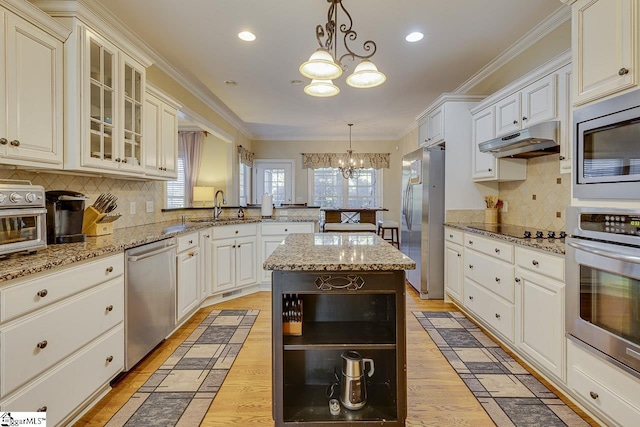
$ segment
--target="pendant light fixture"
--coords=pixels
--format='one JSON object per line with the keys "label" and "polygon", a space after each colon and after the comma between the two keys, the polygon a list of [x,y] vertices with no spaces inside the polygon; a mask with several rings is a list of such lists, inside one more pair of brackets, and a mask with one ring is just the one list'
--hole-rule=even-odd
{"label": "pendant light fixture", "polygon": [[363,163],[362,159],[358,162],[353,155],[353,151],[351,147],[351,133],[353,124],[348,124],[349,128],[349,150],[347,150],[347,157],[344,161],[340,159],[339,164],[340,164],[339,169],[344,179],[358,179],[360,172],[363,168]]}
{"label": "pendant light fixture", "polygon": [[[334,85],[332,80],[339,78],[348,67],[342,63],[344,59],[349,58],[353,61],[357,58],[362,59],[354,71],[346,80],[347,84],[356,88],[370,88],[383,84],[386,78],[369,59],[376,53],[377,47],[376,43],[371,40],[365,41],[363,45],[363,50],[370,53],[359,55],[349,48],[348,41],[356,41],[357,33],[352,29],[353,21],[342,0],[327,0],[330,4],[327,16],[327,22],[324,26],[316,25],[316,37],[320,47],[311,56],[308,61],[302,64],[299,69],[302,75],[313,80],[303,91],[311,96],[326,97],[337,95],[339,91],[338,87]],[[342,36],[345,53],[338,57],[338,29]],[[339,7],[346,17],[346,22],[339,25],[338,16]]]}

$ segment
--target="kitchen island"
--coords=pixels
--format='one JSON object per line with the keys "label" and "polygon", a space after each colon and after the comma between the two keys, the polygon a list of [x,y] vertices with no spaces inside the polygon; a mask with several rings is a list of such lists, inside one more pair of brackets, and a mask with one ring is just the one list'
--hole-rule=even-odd
{"label": "kitchen island", "polygon": [[[318,234],[291,234],[266,260],[263,267],[273,271],[272,319],[273,323],[273,415],[276,426],[323,424],[357,426],[379,425],[404,426],[407,413],[405,325],[405,270],[415,268],[415,262],[373,233],[322,233]],[[372,359],[375,369],[368,370],[356,391],[367,394],[358,399],[365,404],[361,409],[347,409],[344,403],[330,412],[330,398],[343,402],[349,398],[341,399],[342,353],[355,350],[362,358]]]}

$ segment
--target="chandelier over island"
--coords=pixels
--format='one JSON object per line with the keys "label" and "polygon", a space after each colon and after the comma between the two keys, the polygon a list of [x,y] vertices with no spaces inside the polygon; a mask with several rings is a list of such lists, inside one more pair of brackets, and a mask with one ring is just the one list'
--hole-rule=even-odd
{"label": "chandelier over island", "polygon": [[351,148],[351,132],[353,124],[348,124],[349,128],[349,150],[347,150],[347,157],[343,162],[342,158],[339,162],[339,166],[338,168],[345,179],[351,179],[349,178],[357,179],[361,170],[363,169],[363,160],[360,158],[359,162],[355,159],[353,155],[353,151]]}
{"label": "chandelier over island", "polygon": [[[340,77],[348,67],[342,63],[344,59],[349,58],[353,61],[356,57],[362,60],[356,67],[353,72],[346,80],[347,84],[356,88],[370,88],[378,86],[384,82],[386,78],[369,59],[376,53],[377,48],[376,43],[370,40],[364,42],[363,49],[366,53],[361,55],[356,53],[349,47],[348,42],[356,40],[358,34],[352,29],[353,25],[352,18],[343,4],[343,0],[327,0],[330,4],[327,16],[327,22],[324,26],[316,25],[316,37],[320,46],[311,56],[308,61],[302,64],[299,69],[302,75],[313,80],[303,90],[309,95],[319,97],[328,97],[337,95],[341,90],[334,85],[332,80]],[[343,35],[343,47],[347,51],[338,58],[338,30]],[[338,23],[338,4],[346,16],[346,23]]]}

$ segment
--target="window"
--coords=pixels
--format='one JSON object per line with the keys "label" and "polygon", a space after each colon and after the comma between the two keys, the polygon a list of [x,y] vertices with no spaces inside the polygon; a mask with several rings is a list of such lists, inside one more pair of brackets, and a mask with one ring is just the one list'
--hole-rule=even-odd
{"label": "window", "polygon": [[186,185],[184,163],[184,158],[181,150],[179,150],[177,162],[177,181],[170,181],[166,183],[166,208],[181,208],[186,207],[185,197],[186,193]]}
{"label": "window", "polygon": [[324,207],[369,207],[380,206],[382,201],[382,171],[374,169],[363,169],[357,179],[344,179],[338,168],[320,168],[318,169],[309,169],[309,181],[310,185],[309,194],[313,194],[313,205]]}
{"label": "window", "polygon": [[240,206],[246,206],[250,202],[251,198],[251,188],[250,184],[251,180],[251,167],[245,164],[240,161],[239,166],[239,202]]}
{"label": "window", "polygon": [[261,203],[262,195],[267,194],[273,195],[273,204],[278,205],[292,203],[294,188],[293,184],[294,180],[293,172],[294,160],[272,160],[258,159],[254,161],[254,186],[255,192],[253,195],[254,203]]}

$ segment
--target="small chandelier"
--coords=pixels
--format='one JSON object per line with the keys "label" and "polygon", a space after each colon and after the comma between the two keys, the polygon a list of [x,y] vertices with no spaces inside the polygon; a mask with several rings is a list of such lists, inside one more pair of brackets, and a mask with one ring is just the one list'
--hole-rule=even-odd
{"label": "small chandelier", "polygon": [[[313,53],[307,62],[303,63],[299,69],[302,75],[313,80],[304,90],[308,95],[319,97],[328,97],[336,95],[340,92],[339,88],[333,84],[332,80],[340,77],[348,67],[341,62],[348,57],[353,61],[356,57],[362,60],[346,80],[347,84],[356,88],[370,88],[383,84],[386,78],[369,59],[374,55],[377,49],[376,43],[370,40],[363,43],[363,50],[370,53],[361,55],[357,54],[350,49],[347,41],[353,41],[357,38],[357,34],[352,28],[353,24],[351,16],[344,6],[342,0],[326,0],[330,3],[326,26],[316,25],[316,35],[320,48]],[[346,52],[338,58],[337,44],[338,38],[338,30],[344,35],[343,42]],[[346,16],[348,23],[343,23],[338,26],[338,4]],[[326,36],[326,40],[322,40]]]}
{"label": "small chandelier", "polygon": [[351,179],[349,178],[358,179],[360,172],[363,168],[363,162],[361,158],[359,162],[359,166],[356,166],[357,162],[353,155],[353,151],[351,148],[351,131],[353,124],[348,124],[349,128],[349,150],[347,150],[347,158],[344,162],[342,159],[339,162],[339,169],[344,179]]}

